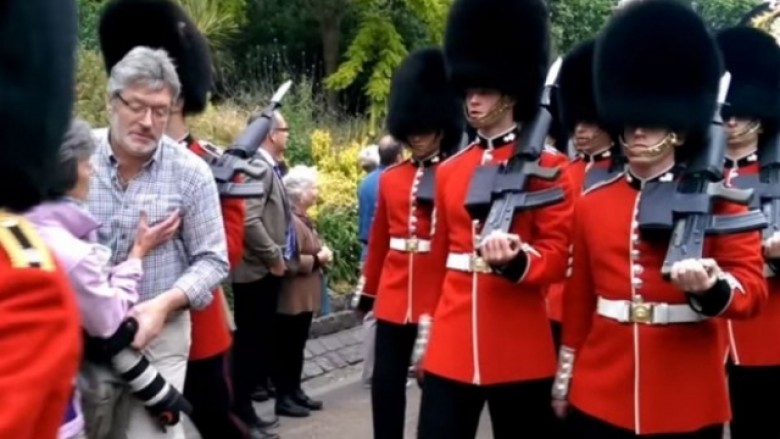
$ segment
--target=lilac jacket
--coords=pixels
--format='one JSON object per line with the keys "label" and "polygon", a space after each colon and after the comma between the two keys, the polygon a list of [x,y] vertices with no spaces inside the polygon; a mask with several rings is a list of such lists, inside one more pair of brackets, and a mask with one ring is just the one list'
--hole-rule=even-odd
{"label": "lilac jacket", "polygon": [[[65,199],[60,201],[43,203],[24,215],[35,225],[39,234],[52,251],[68,277],[76,293],[82,326],[89,335],[104,338],[113,335],[127,315],[130,307],[138,301],[138,286],[143,274],[141,259],[130,259],[114,267],[109,266],[111,250],[97,243],[98,222],[76,201]],[[60,428],[59,439],[68,439],[78,436],[84,428],[83,416],[80,409],[78,392],[69,403],[66,418]]]}
{"label": "lilac jacket", "polygon": [[26,216],[35,226],[42,238],[51,249],[62,267],[66,272],[76,293],[82,320],[82,326],[89,335],[104,338],[113,335],[127,315],[130,307],[138,301],[138,286],[143,274],[141,260],[132,258],[114,267],[109,266],[111,250],[97,243],[97,231],[99,224],[78,202],[67,200],[43,203],[29,212]]}

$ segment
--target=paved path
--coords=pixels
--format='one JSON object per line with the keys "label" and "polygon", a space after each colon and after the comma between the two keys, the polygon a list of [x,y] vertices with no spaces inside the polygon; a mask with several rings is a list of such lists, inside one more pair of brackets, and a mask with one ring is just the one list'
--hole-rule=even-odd
{"label": "paved path", "polygon": [[[340,377],[330,378],[334,381],[327,383],[311,383],[323,386],[309,391],[311,396],[324,401],[325,409],[320,412],[314,412],[309,418],[297,419],[283,417],[277,431],[283,439],[372,439],[370,390],[363,387],[359,381],[359,371],[355,368],[347,369]],[[417,427],[420,392],[415,384],[408,388],[406,428],[406,439],[414,439]],[[477,439],[491,439],[491,435],[488,416],[483,416]],[[255,404],[259,414],[266,415],[271,413],[273,406],[269,403]],[[200,436],[189,429],[187,439],[195,439]]]}

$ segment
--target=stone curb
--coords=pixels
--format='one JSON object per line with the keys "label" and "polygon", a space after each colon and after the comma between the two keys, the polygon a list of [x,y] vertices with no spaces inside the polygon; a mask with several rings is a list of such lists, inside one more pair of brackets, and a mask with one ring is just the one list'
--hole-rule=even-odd
{"label": "stone curb", "polygon": [[363,362],[363,329],[352,310],[346,309],[347,298],[343,298],[343,303],[338,303],[332,300],[331,304],[332,310],[339,310],[327,315],[314,319],[304,353],[303,381],[307,381],[335,371]]}

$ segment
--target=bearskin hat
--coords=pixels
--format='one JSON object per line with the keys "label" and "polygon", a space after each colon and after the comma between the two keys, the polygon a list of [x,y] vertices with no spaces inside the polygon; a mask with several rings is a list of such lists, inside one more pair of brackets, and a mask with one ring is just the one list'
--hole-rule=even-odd
{"label": "bearskin hat", "polygon": [[464,121],[463,108],[461,102],[450,87],[446,76],[443,52],[437,48],[426,48],[415,51],[408,56],[394,73],[391,85],[386,126],[389,132],[394,138],[403,141],[413,134],[443,131],[442,150],[446,155],[454,152],[462,138]]}
{"label": "bearskin hat", "polygon": [[22,211],[40,202],[45,191],[47,170],[57,160],[57,153],[70,121],[73,101],[75,74],[75,50],[77,39],[77,19],[75,2],[71,0],[19,0],[0,3],[0,157],[0,207],[15,211]]}
{"label": "bearskin hat", "polygon": [[726,68],[731,74],[731,82],[727,99],[728,105],[724,110],[731,115],[758,119],[776,126],[780,118],[780,48],[772,36],[755,28],[743,27],[735,27],[720,32],[717,36],[717,41],[720,47]]}
{"label": "bearskin hat", "polygon": [[598,113],[610,129],[621,130],[625,126],[662,127],[695,135],[703,132],[711,121],[716,108],[719,83],[723,68],[719,50],[715,41],[701,18],[687,5],[675,0],[645,0],[631,3],[615,13],[597,39],[594,58],[595,96]]}
{"label": "bearskin hat", "polygon": [[564,59],[558,79],[558,103],[561,122],[571,136],[578,122],[598,123],[599,119],[593,91],[593,59],[595,44],[595,40],[588,40],[576,46]]}
{"label": "bearskin hat", "polygon": [[527,120],[534,116],[538,108],[539,100],[549,63],[549,14],[545,0],[456,0],[451,8],[445,32],[444,49],[449,77],[456,91],[463,95],[468,88],[492,88],[516,98],[515,115],[516,120]]}
{"label": "bearskin hat", "polygon": [[[100,18],[98,29],[101,50],[104,58],[105,67],[108,73],[129,51],[138,46],[145,46],[166,51],[176,66],[178,76],[182,86],[181,95],[184,101],[184,113],[188,115],[203,112],[208,102],[208,93],[213,89],[213,75],[210,49],[207,41],[183,9],[171,0],[111,0],[105,7]],[[143,29],[138,28],[139,24],[143,24]]]}

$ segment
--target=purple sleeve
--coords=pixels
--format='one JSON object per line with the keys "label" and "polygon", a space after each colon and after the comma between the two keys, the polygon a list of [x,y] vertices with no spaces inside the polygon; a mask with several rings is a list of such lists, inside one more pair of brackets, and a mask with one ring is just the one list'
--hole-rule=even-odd
{"label": "purple sleeve", "polygon": [[143,274],[142,264],[140,259],[130,259],[112,268],[108,263],[109,254],[108,250],[96,244],[86,257],[79,262],[70,272],[71,282],[75,289],[83,327],[89,335],[97,337],[108,337],[114,334],[121,323],[126,317],[130,308],[138,301],[138,286]]}

